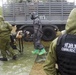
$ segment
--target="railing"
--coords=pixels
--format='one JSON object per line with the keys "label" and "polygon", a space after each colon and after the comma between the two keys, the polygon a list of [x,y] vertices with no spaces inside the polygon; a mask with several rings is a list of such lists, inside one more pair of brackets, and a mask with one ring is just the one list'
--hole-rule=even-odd
{"label": "railing", "polygon": [[21,21],[30,20],[30,14],[33,12],[37,12],[37,14],[41,17],[45,17],[41,19],[52,20],[67,20],[69,14],[71,10],[75,7],[74,3],[62,2],[48,2],[46,3],[30,3],[32,4],[20,3],[8,4],[4,4],[3,7],[3,15],[5,18],[5,19],[9,21],[9,20],[13,21],[12,20],[16,21],[17,19],[17,21],[20,20]]}

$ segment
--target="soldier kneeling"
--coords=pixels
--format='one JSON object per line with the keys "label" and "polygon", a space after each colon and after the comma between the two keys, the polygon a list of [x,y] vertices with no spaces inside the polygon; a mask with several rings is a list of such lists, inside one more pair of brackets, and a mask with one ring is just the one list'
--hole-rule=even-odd
{"label": "soldier kneeling", "polygon": [[[26,31],[26,30],[25,31],[20,30],[16,32],[17,28],[16,25],[12,26],[12,32],[11,32],[11,36],[10,36],[11,42],[10,42],[11,47],[13,48],[14,50],[18,50],[20,52],[22,51],[19,48],[17,48],[16,40],[18,40],[19,41],[19,45],[21,40],[21,44],[23,44],[23,37],[27,37],[30,33],[29,31]],[[20,45],[19,46],[20,46]]]}

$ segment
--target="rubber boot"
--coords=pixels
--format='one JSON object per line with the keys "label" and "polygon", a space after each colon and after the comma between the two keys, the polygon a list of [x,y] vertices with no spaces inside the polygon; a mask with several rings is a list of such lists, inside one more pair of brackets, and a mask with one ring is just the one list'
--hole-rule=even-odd
{"label": "rubber boot", "polygon": [[46,54],[46,50],[44,48],[40,50],[42,51],[39,52],[39,56],[40,55]]}
{"label": "rubber boot", "polygon": [[33,52],[32,50],[32,54],[39,54],[39,50],[37,49],[36,48]]}
{"label": "rubber boot", "polygon": [[8,61],[7,58],[0,58],[1,61]]}

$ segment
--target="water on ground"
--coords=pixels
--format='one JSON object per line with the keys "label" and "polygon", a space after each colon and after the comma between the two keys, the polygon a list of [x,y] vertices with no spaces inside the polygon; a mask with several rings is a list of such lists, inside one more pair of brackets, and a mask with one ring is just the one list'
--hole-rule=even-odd
{"label": "water on ground", "polygon": [[[39,61],[39,56],[35,55],[32,54],[31,51],[34,50],[34,47],[32,42],[24,42],[24,50],[23,54],[19,54],[18,59],[19,60],[15,60],[9,59],[10,60],[5,62],[1,61],[0,62],[0,75],[29,75],[33,66],[34,66],[34,62],[36,62],[37,60],[37,62],[42,60],[43,57],[41,56]],[[49,47],[49,43],[51,42],[43,42],[41,43],[45,46],[44,47],[48,48]],[[38,71],[34,72],[37,73],[37,72]],[[35,66],[38,67],[40,66]],[[38,61],[37,59],[38,57]],[[31,75],[33,75],[32,73]],[[45,56],[45,55],[44,54],[44,56]]]}

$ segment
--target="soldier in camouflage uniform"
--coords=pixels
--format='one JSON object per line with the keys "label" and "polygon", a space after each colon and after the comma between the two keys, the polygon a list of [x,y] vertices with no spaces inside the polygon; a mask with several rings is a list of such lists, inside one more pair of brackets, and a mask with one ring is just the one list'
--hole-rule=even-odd
{"label": "soldier in camouflage uniform", "polygon": [[10,45],[10,36],[12,28],[12,26],[7,22],[5,22],[3,17],[1,15],[0,18],[0,47],[1,53],[3,57],[4,58],[0,58],[0,60],[5,61],[7,61],[8,60],[6,56],[8,51],[12,56],[12,57],[15,61],[16,58],[16,55],[14,51],[14,49],[13,51]]}
{"label": "soldier in camouflage uniform", "polygon": [[46,53],[46,51],[44,47],[41,43],[41,38],[43,33],[42,30],[42,25],[38,15],[37,16],[36,12],[33,12],[31,16],[32,21],[33,19],[34,29],[34,41],[33,39],[34,43],[34,46],[35,50],[31,52],[34,54],[36,54],[41,55]]}
{"label": "soldier in camouflage uniform", "polygon": [[[45,63],[44,68],[45,73],[46,71],[46,75],[76,75],[76,8],[74,8],[71,12],[69,16],[66,24],[65,29],[65,30],[61,33],[65,35],[61,35],[58,39],[58,37],[54,40],[51,42],[49,50]],[[56,67],[56,63],[58,66],[59,67]]]}

